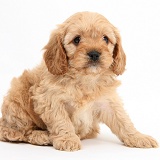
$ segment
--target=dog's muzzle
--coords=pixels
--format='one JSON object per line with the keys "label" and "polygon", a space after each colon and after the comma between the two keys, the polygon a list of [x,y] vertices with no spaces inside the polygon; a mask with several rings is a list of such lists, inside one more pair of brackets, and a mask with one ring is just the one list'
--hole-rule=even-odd
{"label": "dog's muzzle", "polygon": [[90,59],[91,60],[95,62],[99,60],[100,54],[99,52],[95,51],[90,51],[88,54],[88,55]]}

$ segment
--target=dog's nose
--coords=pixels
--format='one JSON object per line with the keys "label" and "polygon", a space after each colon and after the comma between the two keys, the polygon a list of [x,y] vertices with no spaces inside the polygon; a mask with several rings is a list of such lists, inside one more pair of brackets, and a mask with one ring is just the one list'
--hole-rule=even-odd
{"label": "dog's nose", "polygon": [[100,54],[100,53],[96,51],[92,51],[88,53],[89,58],[94,61],[95,61],[99,60]]}

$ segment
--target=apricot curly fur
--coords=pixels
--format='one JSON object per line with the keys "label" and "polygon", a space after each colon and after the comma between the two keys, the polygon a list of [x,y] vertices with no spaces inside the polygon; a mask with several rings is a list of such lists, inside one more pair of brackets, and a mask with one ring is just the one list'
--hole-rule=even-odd
{"label": "apricot curly fur", "polygon": [[[130,147],[149,148],[158,146],[157,142],[151,137],[140,133],[135,128],[129,117],[123,109],[123,104],[116,91],[120,83],[116,77],[124,72],[126,63],[126,56],[123,50],[119,33],[117,29],[104,17],[98,13],[86,12],[79,12],[69,18],[56,29],[52,32],[49,42],[44,48],[44,58],[38,66],[31,70],[25,70],[21,76],[12,80],[11,87],[4,99],[2,106],[2,117],[0,120],[0,140],[5,141],[26,142],[37,145],[53,145],[55,149],[69,151],[79,150],[81,147],[81,139],[91,138],[95,138],[99,132],[99,123],[105,123],[111,130],[125,145]],[[80,36],[80,42],[75,45],[74,38]],[[92,56],[100,56],[95,60]],[[94,53],[91,57],[88,53]],[[108,38],[105,42],[104,37]]]}

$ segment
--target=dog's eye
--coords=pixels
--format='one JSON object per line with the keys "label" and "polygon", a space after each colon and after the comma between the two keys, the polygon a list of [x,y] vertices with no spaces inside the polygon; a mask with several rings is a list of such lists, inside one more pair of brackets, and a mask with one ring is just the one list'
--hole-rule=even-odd
{"label": "dog's eye", "polygon": [[73,43],[76,45],[78,45],[80,41],[80,36],[78,36],[73,39]]}
{"label": "dog's eye", "polygon": [[107,36],[103,36],[103,40],[108,44],[109,40]]}

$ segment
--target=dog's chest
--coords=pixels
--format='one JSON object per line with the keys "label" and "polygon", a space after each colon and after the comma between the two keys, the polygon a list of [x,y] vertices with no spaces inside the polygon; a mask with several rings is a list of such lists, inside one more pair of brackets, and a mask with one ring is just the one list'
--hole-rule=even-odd
{"label": "dog's chest", "polygon": [[99,123],[100,121],[99,117],[101,113],[106,112],[111,112],[111,109],[108,102],[103,100],[104,101],[97,101],[89,103],[85,106],[76,110],[75,111],[72,116],[71,119],[74,126],[77,134],[81,135],[82,137],[86,135],[91,131],[94,126],[95,123]]}

